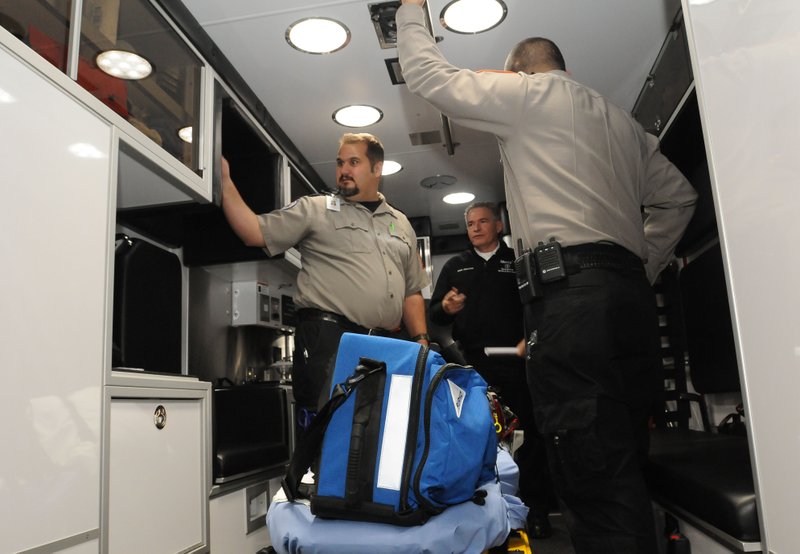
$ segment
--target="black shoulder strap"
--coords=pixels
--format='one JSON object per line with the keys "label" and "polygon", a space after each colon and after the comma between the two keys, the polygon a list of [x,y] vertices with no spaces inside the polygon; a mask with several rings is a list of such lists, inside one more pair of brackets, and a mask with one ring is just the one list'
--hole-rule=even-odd
{"label": "black shoulder strap", "polygon": [[296,445],[285,476],[282,481],[282,486],[288,499],[293,501],[299,498],[308,498],[308,494],[300,491],[301,480],[314,460],[320,452],[325,432],[333,414],[347,399],[358,384],[371,374],[381,371],[386,371],[386,363],[368,358],[360,358],[359,363],[354,372],[344,383],[337,384],[334,388],[331,397],[319,411],[311,423],[305,435]]}

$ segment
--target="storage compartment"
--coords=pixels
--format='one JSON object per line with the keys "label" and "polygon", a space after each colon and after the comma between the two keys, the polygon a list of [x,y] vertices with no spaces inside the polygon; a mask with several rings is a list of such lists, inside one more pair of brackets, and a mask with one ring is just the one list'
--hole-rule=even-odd
{"label": "storage compartment", "polygon": [[693,80],[685,28],[682,14],[680,11],[676,17],[636,103],[632,111],[635,118],[648,131],[658,136],[662,132]]}
{"label": "storage compartment", "polygon": [[288,404],[286,391],[276,383],[253,383],[244,385],[213,389],[213,446],[214,454],[213,471],[215,483],[222,483],[257,473],[273,470],[276,476],[282,474],[290,456]]}
{"label": "storage compartment", "polygon": [[713,197],[696,94],[694,90],[687,98],[670,127],[662,136],[661,151],[687,178],[698,193],[698,197],[694,214],[683,236],[676,247],[676,255],[680,257],[691,254],[717,237],[718,231]]}
{"label": "storage compartment", "polygon": [[181,374],[181,314],[182,292],[182,267],[176,255],[144,240],[132,238],[123,235],[118,237],[115,250],[114,273],[114,305],[112,366],[142,369],[148,371]]}
{"label": "storage compartment", "polygon": [[[221,208],[220,177],[218,166],[213,175],[212,204],[182,203],[129,209],[121,208],[118,212],[118,222],[141,233],[173,247],[183,247],[183,259],[186,266],[197,266],[269,259],[262,249],[245,246],[229,226]],[[232,177],[244,200],[255,213],[263,213],[271,211],[283,205],[281,198],[281,178],[282,158],[275,148],[245,114],[241,107],[217,85],[215,100],[215,143],[213,164],[217,166],[221,154],[230,162]]]}
{"label": "storage compartment", "polygon": [[[110,401],[109,416],[108,501],[108,552],[174,553],[207,551],[208,538],[208,494],[205,440],[204,405],[208,398],[134,397],[151,393],[146,389],[125,391],[125,387],[118,387]],[[199,396],[207,395],[207,389],[190,393]],[[176,397],[182,391],[175,390]]]}

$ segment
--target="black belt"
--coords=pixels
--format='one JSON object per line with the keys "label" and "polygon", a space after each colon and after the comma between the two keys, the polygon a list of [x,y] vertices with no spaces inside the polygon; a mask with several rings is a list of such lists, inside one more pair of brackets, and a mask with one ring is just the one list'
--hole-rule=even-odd
{"label": "black belt", "polygon": [[378,328],[368,328],[357,324],[351,321],[342,315],[336,313],[313,308],[302,308],[297,311],[298,320],[302,322],[309,321],[325,321],[336,324],[341,328],[354,333],[384,336],[388,336],[392,332],[387,330]]}
{"label": "black belt", "polygon": [[639,257],[623,247],[612,243],[587,243],[563,248],[562,252],[565,268],[568,275],[577,273],[584,269],[608,269],[620,271],[631,271],[644,273],[644,266],[642,261]]}

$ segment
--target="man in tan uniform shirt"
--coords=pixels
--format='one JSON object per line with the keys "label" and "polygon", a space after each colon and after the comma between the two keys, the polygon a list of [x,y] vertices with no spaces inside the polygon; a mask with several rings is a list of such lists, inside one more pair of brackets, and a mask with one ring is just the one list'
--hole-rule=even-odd
{"label": "man in tan uniform shirt", "polygon": [[386,334],[403,324],[411,339],[427,344],[424,301],[420,291],[429,283],[417,253],[416,235],[405,215],[390,206],[378,190],[383,162],[383,147],[377,137],[364,133],[343,135],[337,158],[337,194],[302,197],[285,208],[258,216],[245,204],[231,179],[227,162],[222,159],[223,210],[233,230],[249,246],[263,247],[269,255],[276,255],[295,245],[301,253],[302,267],[298,274],[295,301],[298,311],[293,370],[293,390],[298,410],[298,421],[303,429],[320,402],[326,398],[333,361],[341,334],[347,332]]}

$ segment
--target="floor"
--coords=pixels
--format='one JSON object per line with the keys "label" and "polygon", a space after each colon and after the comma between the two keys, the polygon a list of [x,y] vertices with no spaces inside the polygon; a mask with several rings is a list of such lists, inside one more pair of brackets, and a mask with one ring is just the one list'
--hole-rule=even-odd
{"label": "floor", "polygon": [[554,514],[550,516],[550,521],[553,528],[553,535],[546,539],[532,540],[531,543],[532,554],[574,554],[574,553],[563,517],[559,514]]}

